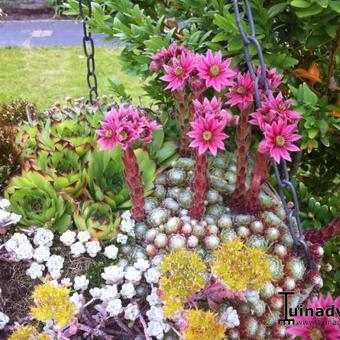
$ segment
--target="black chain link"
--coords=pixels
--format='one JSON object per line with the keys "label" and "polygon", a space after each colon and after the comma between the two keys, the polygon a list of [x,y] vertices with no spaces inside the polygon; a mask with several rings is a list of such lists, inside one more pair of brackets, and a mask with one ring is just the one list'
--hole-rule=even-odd
{"label": "black chain link", "polygon": [[95,50],[94,43],[91,32],[88,26],[88,21],[92,16],[92,11],[91,0],[86,0],[88,7],[88,15],[84,15],[83,0],[78,0],[79,6],[79,12],[82,19],[84,36],[83,37],[83,48],[85,55],[87,59],[87,82],[89,89],[89,100],[92,105],[94,98],[98,97],[98,89],[97,78],[95,72]]}
{"label": "black chain link", "polygon": [[[295,251],[302,250],[306,259],[309,268],[313,267],[314,265],[310,257],[309,249],[304,237],[299,214],[299,208],[298,197],[294,186],[290,179],[286,161],[282,159],[279,165],[272,159],[272,164],[277,182],[278,190],[287,218],[289,230],[293,240]],[[246,15],[250,28],[250,35],[247,35],[242,25],[241,16],[239,9],[239,5],[237,0],[233,0],[233,6],[236,18],[236,22],[244,45],[244,52],[247,65],[255,85],[255,99],[257,108],[262,107],[259,88],[259,84],[263,84],[267,95],[268,96],[270,92],[266,76],[266,67],[261,47],[256,37],[255,26],[251,8],[248,0],[243,0]],[[260,65],[261,73],[257,75],[254,68],[249,50],[251,43],[255,46]],[[285,195],[285,189],[291,193],[293,202],[287,203]],[[294,219],[298,228],[298,237],[296,234],[294,227]],[[279,168],[281,168],[283,174],[283,178],[281,178],[281,173]]]}

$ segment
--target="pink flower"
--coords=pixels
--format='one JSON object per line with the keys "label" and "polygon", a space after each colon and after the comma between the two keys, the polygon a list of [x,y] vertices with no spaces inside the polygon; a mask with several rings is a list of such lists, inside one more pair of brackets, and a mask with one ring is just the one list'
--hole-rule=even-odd
{"label": "pink flower", "polygon": [[[277,88],[281,83],[283,76],[283,75],[277,73],[275,68],[271,69],[266,68],[266,76],[269,88],[269,89],[273,90]],[[261,67],[259,67],[255,69],[255,73],[259,76],[261,75]],[[263,90],[265,89],[263,84],[261,81],[259,84],[259,88]]]}
{"label": "pink flower", "polygon": [[99,137],[98,142],[101,146],[101,150],[112,149],[117,145],[121,146],[123,150],[127,149],[129,145],[137,140],[141,140],[145,143],[150,143],[152,139],[152,131],[161,127],[154,121],[150,121],[147,117],[143,116],[136,110],[130,106],[126,108],[120,106],[118,110],[113,109],[105,115],[104,119],[101,125],[101,129],[97,130],[96,132]]}
{"label": "pink flower", "polygon": [[251,124],[259,126],[259,128],[263,131],[265,130],[267,126],[272,124],[273,122],[277,120],[279,116],[277,111],[271,109],[271,105],[269,101],[265,102],[264,102],[261,108],[258,109],[253,113],[249,115],[253,118],[248,122]]}
{"label": "pink flower", "polygon": [[277,112],[280,118],[288,121],[288,123],[296,123],[301,117],[300,113],[295,111],[291,111],[291,100],[284,100],[283,96],[281,92],[279,92],[275,98],[274,95],[270,95],[269,102],[272,110]]}
{"label": "pink flower", "polygon": [[249,72],[244,75],[238,72],[237,78],[232,85],[232,90],[226,95],[230,98],[227,103],[233,106],[238,106],[240,110],[245,111],[253,101],[254,99],[253,93],[254,94],[253,80]]}
{"label": "pink flower", "polygon": [[150,56],[152,60],[150,64],[150,70],[158,72],[162,68],[164,64],[167,64],[170,60],[171,58],[179,56],[183,51],[187,51],[187,47],[177,45],[174,41],[168,48],[164,48],[164,47],[160,49],[155,53]]}
{"label": "pink flower", "polygon": [[212,116],[205,117],[199,117],[191,123],[193,130],[188,132],[188,136],[192,138],[192,143],[191,141],[190,147],[198,148],[199,155],[204,154],[208,149],[214,155],[216,156],[218,148],[219,149],[225,150],[224,142],[223,144],[224,139],[228,137],[223,131],[225,125],[224,122],[219,122]]}
{"label": "pink flower", "polygon": [[[309,316],[298,316],[294,317],[295,325],[288,327],[287,334],[289,335],[301,337],[302,340],[312,340],[316,339],[331,340],[335,340],[340,339],[340,329],[339,325],[340,319],[337,315],[336,308],[340,309],[340,297],[334,299],[330,293],[325,297],[320,294],[319,298],[311,299],[307,301],[307,308],[311,308],[313,311],[313,317],[310,312]],[[335,317],[325,316],[316,316],[316,313],[321,310],[325,313],[326,308],[334,306],[335,313]]]}
{"label": "pink flower", "polygon": [[284,100],[281,91],[276,97],[270,93],[268,100],[263,103],[263,106],[250,115],[252,118],[249,122],[254,125],[258,125],[263,132],[269,124],[270,125],[278,119],[284,120],[289,124],[296,124],[301,117],[301,116],[298,112],[290,110],[291,104],[291,100]]}
{"label": "pink flower", "polygon": [[198,60],[197,66],[198,72],[200,77],[205,80],[206,87],[213,87],[216,91],[220,92],[222,88],[223,88],[231,84],[231,80],[237,73],[231,69],[230,70],[230,66],[232,59],[230,58],[223,61],[221,51],[214,54],[209,49],[206,56],[201,56]]}
{"label": "pink flower", "polygon": [[162,76],[160,79],[165,81],[169,83],[166,89],[170,89],[173,91],[179,88],[182,88],[186,80],[190,75],[194,68],[195,64],[195,57],[189,52],[182,52],[181,56],[177,58],[173,57],[172,60],[172,66],[164,64],[163,66],[165,71],[166,71],[166,75]]}
{"label": "pink flower", "polygon": [[290,157],[289,152],[296,152],[300,150],[293,142],[299,140],[301,136],[292,132],[296,129],[296,124],[287,125],[284,121],[280,120],[265,128],[267,129],[264,132],[265,139],[259,143],[259,151],[263,153],[269,152],[271,157],[278,163],[280,162],[281,158],[291,161]]}
{"label": "pink flower", "polygon": [[199,116],[204,117],[210,115],[214,116],[216,120],[220,122],[224,122],[226,124],[230,123],[233,119],[233,115],[228,111],[224,110],[223,111],[221,107],[222,105],[221,100],[214,96],[209,102],[209,98],[204,98],[203,102],[196,100],[193,101],[193,105],[195,113],[195,119]]}

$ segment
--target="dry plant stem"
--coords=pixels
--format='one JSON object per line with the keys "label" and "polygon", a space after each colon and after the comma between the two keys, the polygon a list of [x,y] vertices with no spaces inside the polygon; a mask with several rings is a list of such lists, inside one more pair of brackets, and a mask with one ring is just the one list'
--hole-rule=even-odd
{"label": "dry plant stem", "polygon": [[269,153],[262,153],[258,151],[257,152],[255,163],[252,174],[250,187],[246,195],[247,201],[246,206],[249,212],[256,213],[260,212],[260,205],[258,197],[261,189],[262,185],[266,179],[267,175],[267,171],[270,159]]}
{"label": "dry plant stem", "polygon": [[189,143],[190,139],[187,135],[190,129],[190,123],[193,117],[192,96],[191,94],[187,94],[184,90],[176,90],[174,93],[175,102],[178,113],[179,120],[181,129],[181,136],[180,143],[179,147],[181,156],[187,156],[189,152]]}
{"label": "dry plant stem", "polygon": [[133,218],[137,221],[144,219],[144,192],[141,174],[139,168],[135,154],[132,148],[130,146],[125,150],[123,152],[124,174],[129,189],[132,206],[132,214]]}
{"label": "dry plant stem", "polygon": [[204,202],[207,190],[208,190],[208,180],[207,167],[208,167],[206,155],[204,154],[200,156],[197,152],[196,159],[194,177],[192,184],[192,189],[194,193],[193,199],[193,203],[192,207],[190,211],[190,216],[194,219],[201,220],[204,210]]}
{"label": "dry plant stem", "polygon": [[237,178],[236,182],[235,189],[231,197],[231,205],[234,210],[239,210],[244,208],[245,196],[245,186],[247,163],[247,154],[250,146],[251,140],[251,126],[248,121],[250,112],[252,111],[252,107],[248,108],[248,109],[241,112],[238,124],[236,130],[237,159]]}

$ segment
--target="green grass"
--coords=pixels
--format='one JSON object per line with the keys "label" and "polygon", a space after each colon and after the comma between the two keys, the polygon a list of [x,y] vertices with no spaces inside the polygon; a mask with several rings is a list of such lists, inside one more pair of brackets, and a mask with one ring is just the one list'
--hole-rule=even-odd
{"label": "green grass", "polygon": [[[51,47],[47,48],[0,48],[0,103],[6,102],[10,102],[16,99],[25,99],[37,104],[39,109],[44,110],[48,108],[56,101],[64,103],[67,96],[74,98],[86,97],[88,92],[86,78],[86,60],[81,47]],[[114,79],[118,80],[124,84],[128,93],[132,94],[134,101],[139,103],[139,99],[144,93],[142,89],[142,81],[137,78],[129,76],[123,72],[118,57],[120,53],[120,48],[96,47],[96,72],[98,80],[99,94],[111,94],[108,79]]]}

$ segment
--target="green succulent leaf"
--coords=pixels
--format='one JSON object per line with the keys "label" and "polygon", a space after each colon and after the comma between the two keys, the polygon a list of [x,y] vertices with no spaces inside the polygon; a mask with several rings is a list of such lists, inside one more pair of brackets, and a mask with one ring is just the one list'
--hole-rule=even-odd
{"label": "green succulent leaf", "polygon": [[62,232],[66,230],[71,226],[72,222],[71,216],[73,211],[72,199],[63,193],[58,193],[53,186],[53,178],[46,173],[33,171],[29,171],[13,178],[10,183],[5,193],[5,197],[11,201],[11,207],[12,211],[22,216],[20,223],[25,226],[36,225],[42,227],[46,227],[58,232]]}

